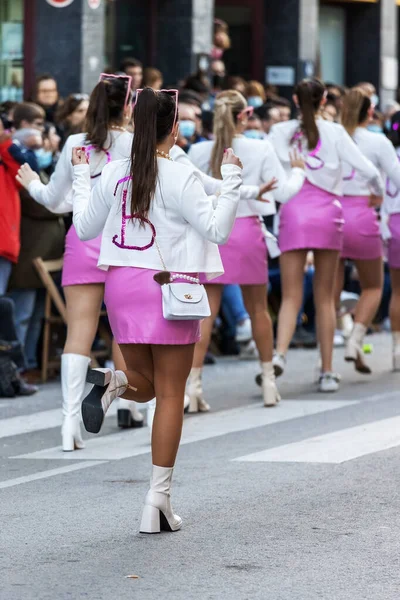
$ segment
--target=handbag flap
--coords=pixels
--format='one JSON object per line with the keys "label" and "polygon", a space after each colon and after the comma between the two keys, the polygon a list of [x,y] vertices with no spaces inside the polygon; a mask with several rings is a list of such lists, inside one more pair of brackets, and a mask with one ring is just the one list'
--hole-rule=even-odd
{"label": "handbag flap", "polygon": [[175,298],[181,302],[195,304],[199,303],[202,299],[205,291],[203,286],[198,284],[182,283],[173,283],[169,285],[171,292]]}

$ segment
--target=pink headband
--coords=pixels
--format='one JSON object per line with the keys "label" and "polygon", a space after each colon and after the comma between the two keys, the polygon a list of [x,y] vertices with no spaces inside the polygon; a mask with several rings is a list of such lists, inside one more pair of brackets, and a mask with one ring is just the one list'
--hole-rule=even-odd
{"label": "pink headband", "polygon": [[103,73],[101,73],[99,80],[99,82],[104,81],[108,79],[119,79],[126,80],[127,84],[127,90],[124,107],[126,108],[128,105],[131,92],[131,89],[132,77],[127,75],[118,75]]}
{"label": "pink headband", "polygon": [[[175,126],[177,120],[178,106],[178,99],[179,91],[176,89],[163,89],[159,90],[152,90],[156,93],[160,93],[162,92],[175,97],[175,113],[173,127]],[[136,95],[135,106],[136,106],[138,99],[140,93],[143,92],[143,88],[136,90]]]}

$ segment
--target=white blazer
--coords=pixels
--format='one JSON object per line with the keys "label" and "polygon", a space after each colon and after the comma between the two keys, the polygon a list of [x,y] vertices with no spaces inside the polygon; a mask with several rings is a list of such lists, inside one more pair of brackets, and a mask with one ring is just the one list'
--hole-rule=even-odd
{"label": "white blazer", "polygon": [[[388,177],[392,183],[391,187],[400,188],[400,163],[393,145],[384,135],[372,132],[362,127],[358,127],[353,134],[353,139],[360,150],[380,171],[385,178]],[[352,169],[350,165],[344,162],[343,175],[343,189],[344,195],[355,196],[368,196],[370,192],[367,180],[357,171]]]}
{"label": "white blazer", "polygon": [[[78,236],[83,240],[91,239],[103,232],[98,266],[106,271],[109,266],[126,266],[162,270],[160,251],[167,270],[186,273],[205,273],[209,279],[216,277],[224,272],[217,245],[227,241],[233,227],[240,197],[241,169],[233,165],[226,165],[221,168],[223,179],[218,199],[208,197],[201,182],[200,175],[193,166],[189,167],[163,158],[158,158],[158,182],[148,217],[149,223],[142,227],[137,219],[130,219],[130,181],[117,183],[130,175],[130,160],[116,161],[104,167],[99,183],[91,190],[89,165],[74,166],[73,200],[74,210],[73,220]],[[152,225],[155,229],[157,242],[154,241]]]}
{"label": "white blazer", "polygon": [[[264,196],[269,199],[269,204],[260,202],[255,199],[258,193],[250,199],[244,199],[239,206],[237,217],[262,216],[276,213],[274,201],[285,202],[298,193],[304,183],[305,173],[303,169],[296,168],[286,175],[271,144],[268,140],[257,140],[249,139],[243,136],[234,137],[232,145],[235,153],[243,162],[243,181],[244,185],[259,186],[275,177],[278,179],[277,189]],[[214,142],[206,141],[190,146],[189,157],[196,167],[205,173],[210,173],[210,160]]]}
{"label": "white blazer", "polygon": [[[72,150],[75,146],[84,146],[87,134],[81,133],[69,137],[66,142],[60,156],[55,169],[48,184],[44,184],[37,180],[30,183],[28,190],[32,198],[52,212],[60,214],[72,211],[72,187],[73,183]],[[133,137],[131,133],[111,130],[109,136],[106,146],[109,157],[103,152],[90,154],[91,172],[92,175],[99,175],[108,160],[112,161],[116,160],[130,158]],[[100,177],[91,178],[91,185],[94,186],[99,181]]]}
{"label": "white blazer", "polygon": [[[383,195],[384,185],[378,170],[363,154],[342,126],[322,119],[318,117],[317,124],[319,132],[321,145],[315,156],[308,154],[305,138],[301,140],[303,154],[307,161],[306,176],[308,181],[318,187],[338,196],[343,196],[343,163],[345,162],[363,176],[374,194]],[[273,126],[269,137],[286,172],[289,172],[290,166],[289,152],[298,147],[298,142],[293,142],[294,135],[300,131],[300,120],[292,120],[287,122],[277,124]]]}

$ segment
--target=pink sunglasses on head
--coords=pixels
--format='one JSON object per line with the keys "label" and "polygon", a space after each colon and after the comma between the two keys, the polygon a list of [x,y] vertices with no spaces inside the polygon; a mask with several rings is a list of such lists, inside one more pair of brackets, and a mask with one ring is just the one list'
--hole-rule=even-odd
{"label": "pink sunglasses on head", "polygon": [[[176,89],[162,89],[160,90],[152,90],[156,93],[160,93],[162,92],[174,97],[175,101],[175,113],[173,127],[175,126],[177,120],[178,106],[178,101],[179,91]],[[136,90],[136,94],[135,107],[138,100],[138,97],[141,92],[143,92],[143,88]]]}
{"label": "pink sunglasses on head", "polygon": [[101,73],[99,80],[99,82],[107,80],[119,79],[126,80],[127,88],[126,96],[125,101],[125,108],[128,106],[131,94],[131,89],[132,77],[127,75],[117,75],[111,74]]}
{"label": "pink sunglasses on head", "polygon": [[244,116],[247,116],[248,118],[252,116],[254,112],[254,107],[250,106],[247,106],[245,109],[238,114],[238,118],[240,118]]}

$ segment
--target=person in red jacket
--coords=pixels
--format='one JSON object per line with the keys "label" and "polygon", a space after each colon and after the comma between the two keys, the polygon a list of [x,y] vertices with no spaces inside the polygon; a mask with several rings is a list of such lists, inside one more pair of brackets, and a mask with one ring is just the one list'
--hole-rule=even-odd
{"label": "person in red jacket", "polygon": [[15,178],[21,165],[11,156],[9,149],[13,144],[10,134],[4,130],[3,124],[0,119],[0,229],[0,296],[6,294],[8,282],[12,268],[12,264],[17,262],[20,249],[20,221],[21,217],[19,191],[19,186]]}

